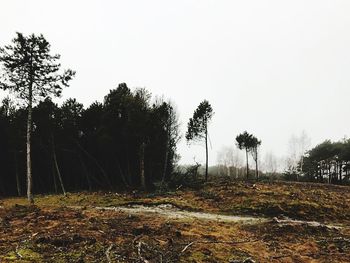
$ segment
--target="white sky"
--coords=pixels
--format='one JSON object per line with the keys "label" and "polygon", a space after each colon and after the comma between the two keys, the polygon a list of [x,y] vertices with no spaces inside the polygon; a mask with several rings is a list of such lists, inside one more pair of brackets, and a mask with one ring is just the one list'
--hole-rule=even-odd
{"label": "white sky", "polygon": [[[122,82],[126,82],[130,88],[145,87],[155,95],[163,95],[171,99],[177,104],[184,133],[189,116],[203,99],[208,99],[216,112],[209,130],[213,147],[210,155],[211,164],[216,163],[216,153],[225,145],[233,145],[235,136],[245,130],[253,133],[262,140],[262,152],[273,151],[278,157],[286,154],[290,136],[305,130],[312,139],[313,146],[327,138],[337,140],[349,135],[350,95],[350,0],[295,0],[291,1],[277,0],[273,1],[251,0],[238,1],[202,0],[157,0],[126,0],[122,1],[92,0],[51,1],[45,0],[1,0],[0,46],[8,44],[17,32],[43,34],[52,45],[53,51],[62,55],[62,65],[77,70],[77,77],[63,93],[64,98],[75,97],[86,106],[95,100],[101,101],[108,92]],[[197,161],[204,161],[204,147],[188,147],[183,139],[178,151],[182,156],[182,163],[192,162],[195,155]]]}

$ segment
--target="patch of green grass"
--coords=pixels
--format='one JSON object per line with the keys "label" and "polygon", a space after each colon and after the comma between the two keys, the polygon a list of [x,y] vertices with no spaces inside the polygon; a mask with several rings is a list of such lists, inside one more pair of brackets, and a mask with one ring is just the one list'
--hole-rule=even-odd
{"label": "patch of green grass", "polygon": [[20,248],[17,250],[17,254],[15,251],[12,251],[3,257],[3,259],[7,261],[20,262],[43,262],[43,260],[42,256],[38,253],[29,248]]}

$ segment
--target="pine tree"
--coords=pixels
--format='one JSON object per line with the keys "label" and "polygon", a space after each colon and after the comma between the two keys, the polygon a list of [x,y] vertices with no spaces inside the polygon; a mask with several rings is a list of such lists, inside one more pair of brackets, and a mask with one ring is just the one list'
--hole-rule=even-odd
{"label": "pine tree", "polygon": [[190,118],[188,125],[188,129],[185,136],[187,141],[200,140],[204,140],[205,142],[206,154],[206,162],[205,179],[207,182],[208,176],[208,125],[213,115],[213,110],[211,106],[207,100],[202,101],[195,111],[192,118]]}
{"label": "pine tree", "polygon": [[52,96],[61,96],[62,88],[68,86],[68,82],[74,77],[75,72],[69,69],[61,73],[59,72],[61,66],[58,62],[60,55],[50,55],[50,43],[41,35],[37,36],[33,34],[25,37],[22,33],[17,33],[17,36],[12,40],[12,44],[0,49],[0,63],[2,67],[3,74],[0,75],[0,89],[9,90],[14,93],[23,100],[27,107],[28,112],[27,123],[27,139],[26,143],[27,151],[27,197],[30,203],[34,203],[32,192],[32,175],[31,152],[32,116],[33,104],[42,98]]}

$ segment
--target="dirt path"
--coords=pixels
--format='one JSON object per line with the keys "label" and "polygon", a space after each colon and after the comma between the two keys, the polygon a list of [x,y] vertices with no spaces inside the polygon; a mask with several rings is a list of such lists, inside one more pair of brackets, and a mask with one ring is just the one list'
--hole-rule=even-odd
{"label": "dirt path", "polygon": [[280,225],[305,225],[311,227],[322,227],[330,229],[341,229],[341,226],[331,225],[326,225],[319,222],[313,221],[294,220],[289,218],[279,219],[275,218],[255,217],[250,216],[226,215],[216,214],[212,213],[198,212],[193,212],[179,209],[170,204],[163,204],[155,206],[135,205],[115,207],[95,207],[95,209],[104,210],[120,211],[131,214],[157,214],[166,217],[170,219],[194,219],[214,221],[223,222],[231,222],[245,224],[255,224],[264,223],[270,221],[274,222]]}
{"label": "dirt path", "polygon": [[225,222],[234,222],[251,224],[252,223],[260,223],[268,221],[266,218],[253,217],[243,216],[235,216],[215,214],[211,213],[197,212],[193,212],[179,209],[170,204],[162,204],[156,206],[134,205],[125,207],[119,206],[121,207],[96,207],[96,209],[103,210],[108,210],[119,211],[131,214],[157,214],[166,217],[170,219],[192,219],[209,220]]}

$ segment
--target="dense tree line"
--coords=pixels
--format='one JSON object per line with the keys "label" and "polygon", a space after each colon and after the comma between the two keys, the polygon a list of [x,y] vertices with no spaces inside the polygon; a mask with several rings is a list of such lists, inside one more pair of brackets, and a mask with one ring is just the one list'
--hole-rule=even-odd
{"label": "dense tree line", "polygon": [[27,37],[18,32],[10,44],[0,48],[0,89],[11,91],[22,106],[18,107],[7,97],[0,106],[0,194],[23,194],[26,188],[29,202],[33,203],[33,183],[35,192],[56,192],[61,191],[66,195],[66,190],[95,189],[113,189],[119,187],[133,187],[138,186],[144,189],[151,186],[154,181],[159,180],[163,182],[168,180],[173,169],[176,156],[176,144],[179,139],[177,114],[170,103],[158,100],[151,105],[151,95],[146,89],[138,89],[132,92],[124,82],[106,96],[103,103],[95,102],[86,109],[74,99],[68,99],[60,107],[51,100],[51,96],[60,96],[63,88],[67,86],[76,73],[69,69],[61,72],[60,55],[51,53],[51,47],[48,41],[41,35],[32,34]]}
{"label": "dense tree line", "polygon": [[343,141],[333,142],[327,140],[320,144],[319,144],[309,151],[305,155],[300,163],[299,161],[299,172],[303,175],[306,180],[333,183],[341,183],[349,181],[350,171],[350,140],[341,140]]}
{"label": "dense tree line", "polygon": [[[119,188],[137,187],[150,188],[155,181],[165,181],[169,179],[175,164],[176,156],[176,144],[179,138],[177,115],[171,103],[159,100],[151,104],[151,95],[146,89],[137,89],[132,92],[124,82],[115,89],[111,90],[105,97],[103,103],[95,102],[85,109],[82,104],[74,99],[68,99],[60,107],[49,98],[39,102],[33,109],[32,150],[33,183],[34,193],[75,191],[84,189],[89,190],[103,189],[108,190]],[[18,107],[12,100],[5,98],[0,106],[0,195],[23,194],[26,187],[26,140],[28,107],[24,106]]]}

